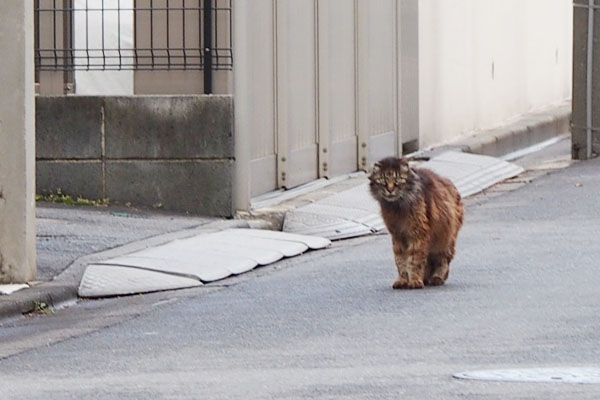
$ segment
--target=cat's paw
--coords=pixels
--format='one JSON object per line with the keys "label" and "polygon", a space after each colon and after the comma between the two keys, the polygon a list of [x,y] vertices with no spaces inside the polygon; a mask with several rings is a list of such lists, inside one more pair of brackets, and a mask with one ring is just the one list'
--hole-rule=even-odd
{"label": "cat's paw", "polygon": [[417,278],[408,280],[410,279],[399,278],[399,279],[395,281],[393,285],[393,289],[419,289],[424,287],[424,284],[422,279]]}
{"label": "cat's paw", "polygon": [[427,282],[428,285],[433,286],[439,286],[444,285],[445,281],[442,277],[436,276],[432,276],[434,277],[429,278]]}
{"label": "cat's paw", "polygon": [[393,289],[401,289],[406,288],[408,281],[404,279],[397,279],[393,284]]}

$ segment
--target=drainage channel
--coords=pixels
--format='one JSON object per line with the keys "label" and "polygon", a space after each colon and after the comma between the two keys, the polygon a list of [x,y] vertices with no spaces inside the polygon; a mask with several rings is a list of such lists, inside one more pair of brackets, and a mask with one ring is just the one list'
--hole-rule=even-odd
{"label": "drainage channel", "polygon": [[525,368],[507,369],[483,370],[463,372],[453,375],[454,378],[466,380],[491,381],[508,382],[541,383],[558,383],[581,384],[600,384],[600,368],[588,367],[555,367],[551,368]]}

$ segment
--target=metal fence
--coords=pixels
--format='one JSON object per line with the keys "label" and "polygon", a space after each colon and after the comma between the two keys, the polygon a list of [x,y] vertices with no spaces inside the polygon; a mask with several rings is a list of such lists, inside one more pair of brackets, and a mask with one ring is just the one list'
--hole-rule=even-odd
{"label": "metal fence", "polygon": [[35,0],[35,57],[36,71],[63,71],[67,73],[77,70],[205,70],[205,91],[210,88],[211,70],[231,70],[233,62],[231,44],[231,0]]}

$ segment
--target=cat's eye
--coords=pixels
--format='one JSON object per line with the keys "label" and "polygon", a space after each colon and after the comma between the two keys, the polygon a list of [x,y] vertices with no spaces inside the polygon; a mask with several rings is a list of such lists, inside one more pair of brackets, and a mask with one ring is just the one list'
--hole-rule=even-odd
{"label": "cat's eye", "polygon": [[380,178],[378,178],[377,180],[376,178],[376,183],[383,185],[385,183],[384,179]]}

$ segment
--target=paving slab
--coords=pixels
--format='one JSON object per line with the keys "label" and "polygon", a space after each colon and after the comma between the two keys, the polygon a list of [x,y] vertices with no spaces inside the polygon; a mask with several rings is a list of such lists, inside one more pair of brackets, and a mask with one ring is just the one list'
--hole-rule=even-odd
{"label": "paving slab", "polygon": [[201,286],[203,283],[195,279],[159,272],[132,268],[124,268],[113,265],[92,265],[87,268],[85,275],[85,279],[81,284],[79,288],[79,295],[82,297],[101,297],[114,295],[116,293],[122,295],[163,290],[187,288],[197,286]]}
{"label": "paving slab", "polygon": [[130,254],[92,263],[87,266],[79,287],[79,296],[84,297],[99,297],[123,295],[189,287],[220,280],[230,276],[245,273],[261,265],[266,265],[277,261],[284,257],[292,257],[303,253],[310,249],[320,249],[328,246],[332,243],[327,239],[280,232],[245,229],[228,229],[222,231],[199,235],[184,239],[177,240],[161,245],[137,251]]}
{"label": "paving slab", "polygon": [[[288,212],[285,217],[283,225],[283,231],[308,235],[317,235],[333,240],[355,237],[385,231],[385,226],[380,216],[380,209],[378,203],[371,197],[367,181],[363,184]],[[418,168],[427,168],[451,180],[464,198],[480,192],[497,183],[522,173],[524,169],[517,165],[494,157],[464,153],[457,151],[446,151],[419,165]]]}
{"label": "paving slab", "polygon": [[454,183],[462,197],[466,197],[478,193],[495,184],[509,178],[516,176],[524,171],[522,167],[495,157],[466,153],[453,151],[449,151],[441,154],[424,163],[421,167],[429,169],[449,179]]}

